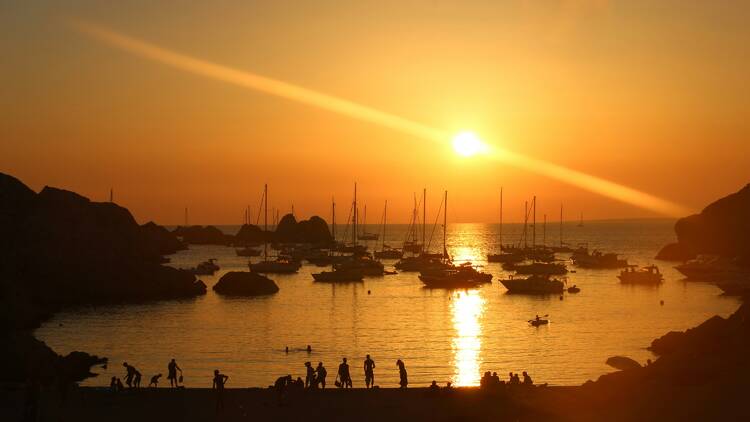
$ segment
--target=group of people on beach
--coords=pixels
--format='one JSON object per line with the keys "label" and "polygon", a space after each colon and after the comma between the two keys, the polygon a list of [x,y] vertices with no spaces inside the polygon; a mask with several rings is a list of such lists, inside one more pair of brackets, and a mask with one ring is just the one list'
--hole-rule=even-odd
{"label": "group of people on beach", "polygon": [[518,373],[509,372],[509,378],[507,382],[501,380],[496,372],[486,371],[480,380],[480,388],[485,389],[490,389],[505,385],[512,386],[520,385],[533,386],[533,381],[526,371],[522,371],[523,381],[521,381]]}
{"label": "group of people on beach", "polygon": [[[126,372],[125,377],[125,385],[123,385],[122,381],[119,377],[113,376],[110,383],[110,389],[114,392],[124,391],[127,384],[127,389],[136,389],[140,388],[141,380],[142,376],[141,372],[132,365],[131,365],[126,362],[122,362]],[[172,388],[179,388],[182,381],[182,371],[173,357],[167,366],[168,379]],[[159,373],[151,377],[149,387],[156,388],[163,374]],[[178,379],[177,371],[181,372]]]}
{"label": "group of people on beach", "polygon": [[[306,370],[305,381],[299,376],[295,381],[291,375],[280,376],[275,382],[273,387],[276,389],[280,396],[290,390],[319,389],[325,389],[326,385],[327,371],[322,362],[318,363],[317,367],[313,368],[312,363],[308,361],[304,363]],[[345,389],[350,388],[354,388],[349,365],[346,357],[344,357],[338,367],[337,375],[334,384],[336,387]],[[365,387],[368,389],[375,387],[375,376],[374,372],[376,365],[374,361],[368,353],[363,362],[363,367],[365,375]],[[404,362],[399,359],[396,363],[399,370],[399,384],[401,388],[406,388],[408,384],[408,377]]]}

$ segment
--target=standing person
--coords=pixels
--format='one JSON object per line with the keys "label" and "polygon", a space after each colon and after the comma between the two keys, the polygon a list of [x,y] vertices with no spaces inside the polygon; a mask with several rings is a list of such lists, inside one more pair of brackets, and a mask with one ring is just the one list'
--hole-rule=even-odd
{"label": "standing person", "polygon": [[374,374],[375,362],[371,358],[368,353],[364,362],[364,366],[365,378],[366,388],[374,387]]}
{"label": "standing person", "polygon": [[402,360],[398,359],[396,363],[399,369],[400,383],[400,388],[404,389],[407,388],[408,382],[407,376],[407,372],[405,368],[405,366]]}
{"label": "standing person", "polygon": [[223,397],[225,384],[229,377],[225,375],[220,373],[217,368],[214,372],[213,382],[212,389],[216,390],[216,412],[218,413],[219,411],[224,409],[224,401]]}
{"label": "standing person", "polygon": [[307,361],[309,362],[305,362],[306,372],[305,385],[304,383],[305,388],[309,388],[314,386],[312,385],[316,382],[315,379],[315,371],[311,365],[311,362]]}
{"label": "standing person", "polygon": [[133,383],[134,388],[140,388],[141,378],[142,376],[140,372],[136,368]]}
{"label": "standing person", "polygon": [[339,378],[343,388],[352,388],[352,382],[349,369],[349,366],[347,362],[347,358],[344,357],[342,362],[339,366],[338,373]]}
{"label": "standing person", "polygon": [[177,364],[174,358],[172,358],[168,365],[168,378],[170,382],[170,386],[174,388],[179,386],[177,375],[177,371],[179,370],[182,376],[182,370]]}
{"label": "standing person", "polygon": [[327,370],[326,370],[323,365],[320,361],[316,369],[316,382],[319,383],[322,389],[325,389],[326,382],[325,382],[327,374]]}

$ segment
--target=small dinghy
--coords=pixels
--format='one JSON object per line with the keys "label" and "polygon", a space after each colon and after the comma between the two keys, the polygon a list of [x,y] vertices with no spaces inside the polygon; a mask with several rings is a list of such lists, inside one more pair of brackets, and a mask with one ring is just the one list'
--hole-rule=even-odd
{"label": "small dinghy", "polygon": [[575,285],[572,285],[574,286],[568,288],[567,291],[569,293],[579,293],[581,289],[579,288]]}
{"label": "small dinghy", "polygon": [[543,315],[545,316],[541,317],[537,315],[536,318],[528,321],[531,326],[533,326],[537,327],[543,325],[549,324],[549,320],[545,319],[542,319],[548,317],[548,315]]}

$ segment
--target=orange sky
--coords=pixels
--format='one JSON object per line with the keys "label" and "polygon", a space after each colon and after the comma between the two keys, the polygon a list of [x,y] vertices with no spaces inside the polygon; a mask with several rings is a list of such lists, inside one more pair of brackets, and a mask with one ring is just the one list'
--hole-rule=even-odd
{"label": "orange sky", "polygon": [[83,19],[194,57],[291,83],[391,113],[450,133],[471,129],[488,143],[614,181],[698,210],[715,198],[736,190],[749,181],[750,89],[744,78],[750,73],[750,7],[736,2],[612,2],[600,1],[494,2],[360,2],[342,7],[341,2],[316,2],[315,6],[279,1],[256,5],[240,2],[211,6],[176,1],[168,4],[83,2],[0,5],[0,72],[5,92],[0,98],[0,171],[16,175],[36,190],[47,184],[73,190],[102,201],[113,186],[117,202],[129,208],[140,222],[152,219],[164,224],[181,223],[184,206],[190,207],[191,223],[240,223],[245,205],[256,208],[264,181],[270,184],[270,204],[286,212],[294,205],[299,216],[329,215],[331,195],[335,195],[344,216],[354,180],[359,183],[360,199],[368,204],[371,223],[380,217],[383,200],[388,199],[392,222],[408,219],[414,192],[426,185],[434,216],[443,189],[450,190],[450,221],[496,221],[501,184],[505,188],[506,220],[520,220],[525,198],[539,196],[539,212],[557,216],[561,200],[573,219],[582,210],[588,218],[644,217],[657,214],[483,157],[459,158],[450,147],[300,103],[249,90],[159,64],[92,40],[62,23],[65,18]]}

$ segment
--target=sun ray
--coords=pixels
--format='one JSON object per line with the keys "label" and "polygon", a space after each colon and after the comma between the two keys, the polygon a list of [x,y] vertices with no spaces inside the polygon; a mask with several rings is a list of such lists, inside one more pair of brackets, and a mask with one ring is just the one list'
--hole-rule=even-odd
{"label": "sun ray", "polygon": [[[317,107],[354,118],[387,127],[400,132],[449,146],[453,140],[449,132],[435,128],[367,106],[285,82],[221,65],[169,50],[143,40],[121,34],[107,28],[77,19],[67,19],[66,23],[77,31],[107,44],[151,60],[199,75]],[[555,179],[610,198],[664,215],[681,216],[688,213],[685,207],[632,188],[588,174],[483,143],[477,139],[478,144],[470,140],[461,149],[473,156],[478,146],[486,149],[485,157]]]}

